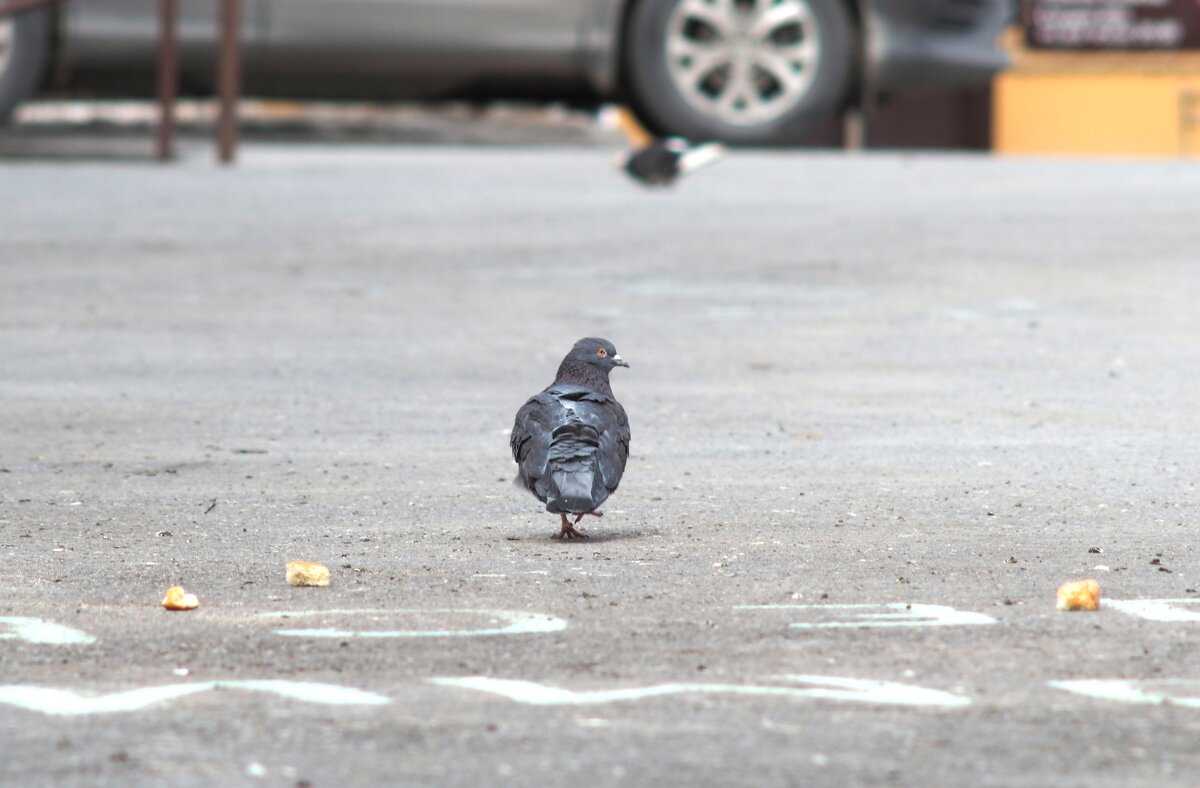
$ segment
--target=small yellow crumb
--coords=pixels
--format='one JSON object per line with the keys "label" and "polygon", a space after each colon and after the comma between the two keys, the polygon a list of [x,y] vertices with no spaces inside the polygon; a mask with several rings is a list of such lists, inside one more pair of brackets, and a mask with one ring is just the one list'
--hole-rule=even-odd
{"label": "small yellow crumb", "polygon": [[1061,611],[1075,611],[1079,610],[1092,611],[1099,609],[1100,601],[1100,585],[1094,578],[1065,583],[1057,590],[1057,609]]}
{"label": "small yellow crumb", "polygon": [[189,610],[197,608],[200,604],[197,595],[185,592],[184,588],[180,586],[173,586],[168,589],[161,603],[163,608],[170,610]]}
{"label": "small yellow crumb", "polygon": [[303,561],[292,561],[286,564],[286,574],[288,585],[295,586],[328,587],[330,583],[330,571],[325,565],[319,563]]}

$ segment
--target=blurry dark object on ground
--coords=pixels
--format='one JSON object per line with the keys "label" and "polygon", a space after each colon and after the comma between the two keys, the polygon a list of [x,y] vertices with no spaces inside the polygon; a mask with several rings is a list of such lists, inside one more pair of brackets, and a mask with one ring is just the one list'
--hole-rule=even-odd
{"label": "blurry dark object on ground", "polygon": [[680,176],[716,162],[724,153],[724,146],[718,143],[706,143],[694,145],[683,139],[678,137],[654,141],[648,146],[632,150],[624,154],[620,163],[624,171],[635,180],[647,186],[665,186],[673,184]]}

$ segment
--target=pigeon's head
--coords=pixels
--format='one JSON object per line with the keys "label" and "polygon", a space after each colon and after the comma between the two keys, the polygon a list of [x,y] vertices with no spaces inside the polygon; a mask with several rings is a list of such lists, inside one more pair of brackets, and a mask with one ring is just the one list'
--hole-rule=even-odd
{"label": "pigeon's head", "polygon": [[598,338],[584,338],[575,343],[566,360],[600,368],[606,373],[615,367],[629,367],[628,363],[618,354],[613,344],[606,339]]}

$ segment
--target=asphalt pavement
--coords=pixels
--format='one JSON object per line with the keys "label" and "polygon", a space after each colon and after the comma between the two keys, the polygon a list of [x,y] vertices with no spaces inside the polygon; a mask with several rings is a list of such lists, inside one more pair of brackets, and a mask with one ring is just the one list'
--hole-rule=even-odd
{"label": "asphalt pavement", "polygon": [[[174,167],[127,161],[5,161],[0,176],[0,780],[8,785],[860,785],[1110,786],[1195,784],[1200,766],[1200,557],[1196,550],[1200,359],[1200,168],[1193,163],[1004,160],[981,156],[737,153],[666,192],[642,191],[613,170],[610,148],[292,147],[252,143],[229,170],[195,147]],[[583,542],[556,542],[557,520],[513,484],[507,432],[523,399],[547,385],[570,344],[588,334],[610,338],[632,367],[612,374],[634,434],[625,480]],[[1100,612],[1056,612],[1057,585],[1091,576],[1103,586]],[[330,588],[289,588],[283,568],[292,559],[323,561],[334,573]],[[175,583],[200,596],[199,610],[167,613],[158,602]]]}

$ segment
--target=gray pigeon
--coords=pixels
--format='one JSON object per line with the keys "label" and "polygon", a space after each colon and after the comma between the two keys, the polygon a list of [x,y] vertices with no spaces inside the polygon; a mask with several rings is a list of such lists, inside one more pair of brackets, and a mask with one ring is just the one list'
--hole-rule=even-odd
{"label": "gray pigeon", "polygon": [[625,411],[613,396],[608,377],[613,367],[629,367],[609,341],[597,337],[579,340],[561,363],[553,384],[526,402],[516,415],[510,443],[513,456],[519,467],[517,481],[546,505],[546,511],[561,515],[561,531],[555,538],[587,537],[573,527],[586,515],[603,516],[597,510],[618,486],[627,461],[631,434]]}
{"label": "gray pigeon", "polygon": [[617,163],[628,175],[646,186],[669,186],[679,177],[716,161],[724,155],[725,147],[718,143],[693,145],[684,139],[675,137],[656,141],[644,147],[622,155]]}

